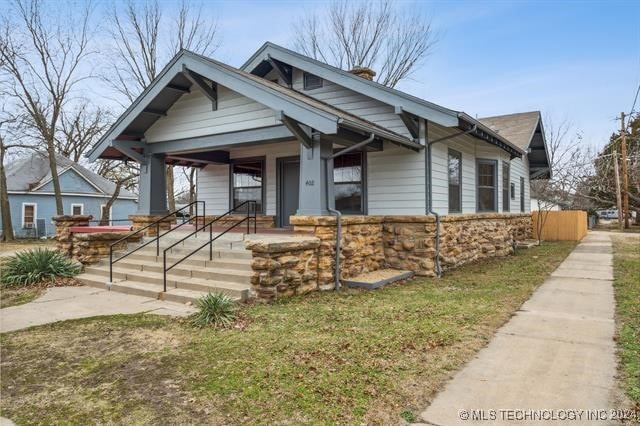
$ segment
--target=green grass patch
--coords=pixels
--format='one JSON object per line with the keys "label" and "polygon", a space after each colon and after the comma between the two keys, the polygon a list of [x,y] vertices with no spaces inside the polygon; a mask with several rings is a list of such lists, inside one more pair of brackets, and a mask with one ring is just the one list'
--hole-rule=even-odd
{"label": "green grass patch", "polygon": [[1,413],[19,423],[134,423],[293,424],[396,424],[414,419],[450,375],[472,357],[574,247],[574,243],[546,243],[504,259],[491,260],[454,270],[442,279],[416,280],[374,291],[349,290],[317,293],[281,301],[273,305],[254,305],[241,308],[237,323],[229,329],[194,328],[189,321],[150,315],[115,316],[78,320],[38,327],[1,336]]}
{"label": "green grass patch", "polygon": [[627,395],[636,406],[640,410],[640,238],[620,238],[614,239],[614,267],[615,280],[614,284],[617,310],[618,336],[618,343],[620,358],[620,368],[623,378],[623,386]]}

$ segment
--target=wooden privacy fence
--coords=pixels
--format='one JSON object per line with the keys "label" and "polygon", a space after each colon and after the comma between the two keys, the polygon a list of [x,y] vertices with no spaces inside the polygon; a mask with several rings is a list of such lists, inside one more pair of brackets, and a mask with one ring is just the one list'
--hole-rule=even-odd
{"label": "wooden privacy fence", "polygon": [[542,236],[541,240],[554,241],[579,241],[586,235],[588,229],[587,212],[578,210],[566,210],[562,211],[554,211],[542,212],[536,211],[532,212],[533,235],[534,239],[538,239],[539,220],[541,222],[542,228],[541,232]]}

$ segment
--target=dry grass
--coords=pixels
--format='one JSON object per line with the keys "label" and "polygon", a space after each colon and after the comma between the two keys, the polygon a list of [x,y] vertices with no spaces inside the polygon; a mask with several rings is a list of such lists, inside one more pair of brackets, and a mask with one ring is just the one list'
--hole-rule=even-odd
{"label": "dry grass", "polygon": [[0,242],[0,253],[6,252],[10,252],[18,250],[25,250],[34,248],[39,247],[51,247],[55,246],[55,241],[51,239],[42,240],[38,239],[17,239],[10,242]]}
{"label": "dry grass", "polygon": [[475,354],[573,248],[574,243],[549,243],[522,251],[516,256],[464,267],[439,280],[415,280],[371,292],[354,290],[313,294],[268,306],[255,304],[241,309],[241,326],[227,330],[193,329],[186,320],[143,315],[105,317],[65,322],[1,335],[1,413],[20,423],[139,423],[286,424],[397,424],[425,407],[447,378]]}

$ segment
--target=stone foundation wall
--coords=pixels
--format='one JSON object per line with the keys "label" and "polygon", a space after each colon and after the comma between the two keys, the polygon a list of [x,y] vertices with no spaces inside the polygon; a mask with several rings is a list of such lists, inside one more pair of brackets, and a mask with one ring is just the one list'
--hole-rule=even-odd
{"label": "stone foundation wall", "polygon": [[[435,258],[436,248],[436,216],[419,215],[415,216],[391,216],[344,216],[342,222],[341,279],[349,278],[362,273],[388,267],[413,271],[417,276],[436,276]],[[532,231],[531,214],[492,214],[451,215],[441,216],[440,233],[440,259],[443,270],[452,268],[488,257],[505,256],[513,252],[512,244],[514,240],[529,239]],[[296,233],[317,236],[321,241],[319,252],[319,289],[333,289],[335,257],[336,218],[332,216],[291,216],[291,222]]]}
{"label": "stone foundation wall", "polygon": [[[128,217],[131,221],[133,230],[135,231],[144,227],[162,218],[165,215],[129,215]],[[162,231],[169,230],[176,221],[174,216],[171,216],[164,219],[159,225],[159,230]],[[158,228],[155,226],[151,226],[141,233],[145,236],[154,237],[157,235]]]}
{"label": "stone foundation wall", "polygon": [[55,232],[56,248],[58,251],[66,256],[71,257],[73,249],[73,235],[70,230],[71,227],[80,226],[88,226],[93,217],[92,215],[58,215],[51,218],[55,225]]}
{"label": "stone foundation wall", "polygon": [[[343,216],[341,223],[342,229],[340,267],[340,278],[344,279],[353,277],[362,273],[381,269],[385,264],[385,259],[382,241],[382,228],[383,216]],[[296,234],[312,235],[320,239],[320,244],[318,250],[318,258],[319,266],[318,277],[320,289],[332,289],[334,284],[336,229],[336,218],[332,216],[291,216],[290,220]]]}
{"label": "stone foundation wall", "polygon": [[320,245],[320,239],[315,237],[298,238],[294,237],[277,237],[277,239],[260,239],[248,240],[245,244],[246,248],[252,251],[252,260],[251,264],[253,271],[251,282],[254,294],[259,300],[267,301],[282,297],[306,293],[318,289],[318,275],[319,271],[318,254],[318,249]]}
{"label": "stone foundation wall", "polygon": [[383,221],[383,229],[382,227],[385,261],[387,266],[393,268],[413,271],[418,276],[435,276],[435,216],[384,216]]}
{"label": "stone foundation wall", "polygon": [[[109,256],[109,249],[111,244],[129,234],[128,230],[121,232],[78,233],[72,233],[73,239],[72,258],[77,260],[83,264],[89,264],[96,263],[102,259]],[[121,242],[114,246],[114,251],[126,249],[128,242],[139,242],[142,237],[141,233]]]}

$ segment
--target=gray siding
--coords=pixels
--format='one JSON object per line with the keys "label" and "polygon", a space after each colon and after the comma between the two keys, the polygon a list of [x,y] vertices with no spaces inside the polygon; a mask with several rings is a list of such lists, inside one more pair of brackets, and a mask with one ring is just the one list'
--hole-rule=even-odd
{"label": "gray siding", "polygon": [[372,215],[391,214],[402,215],[425,214],[426,203],[425,188],[425,171],[424,152],[415,152],[386,142],[383,151],[367,153],[367,170],[368,214]]}
{"label": "gray siding", "polygon": [[[476,213],[476,160],[480,158],[496,160],[498,164],[498,211],[503,211],[502,200],[502,161],[510,162],[510,181],[516,185],[515,199],[511,200],[510,212],[520,212],[520,196],[519,179],[522,175],[525,179],[525,211],[530,212],[528,168],[526,160],[518,158],[511,160],[509,154],[494,146],[467,135],[462,135],[443,142],[435,144],[432,149],[433,203],[434,210],[440,214],[448,214],[448,178],[447,173],[448,149],[450,148],[462,153],[462,213]],[[431,141],[460,131],[443,127],[429,122],[428,134]]]}
{"label": "gray siding", "polygon": [[298,69],[294,69],[293,76],[293,88],[322,101],[367,120],[387,128],[405,136],[411,137],[404,124],[400,118],[394,113],[393,107],[334,83],[324,80],[321,88],[310,90],[303,90],[303,72]]}
{"label": "gray siding", "polygon": [[148,142],[155,142],[194,137],[213,134],[218,134],[279,124],[272,110],[261,104],[230,90],[223,86],[218,86],[218,109],[213,112],[211,102],[197,88],[193,87],[191,92],[183,95],[167,112],[167,116],[161,118],[144,134]]}
{"label": "gray siding", "polygon": [[[266,171],[263,185],[266,185],[266,197],[265,212],[269,215],[276,215],[276,159],[280,157],[298,156],[300,151],[299,142],[295,141],[284,141],[279,143],[264,144],[248,147],[232,148],[230,152],[230,158],[265,157],[265,163]],[[210,165],[198,171],[197,189],[198,199],[206,202],[207,214],[220,214],[229,210],[230,203],[229,196],[229,165]]]}

